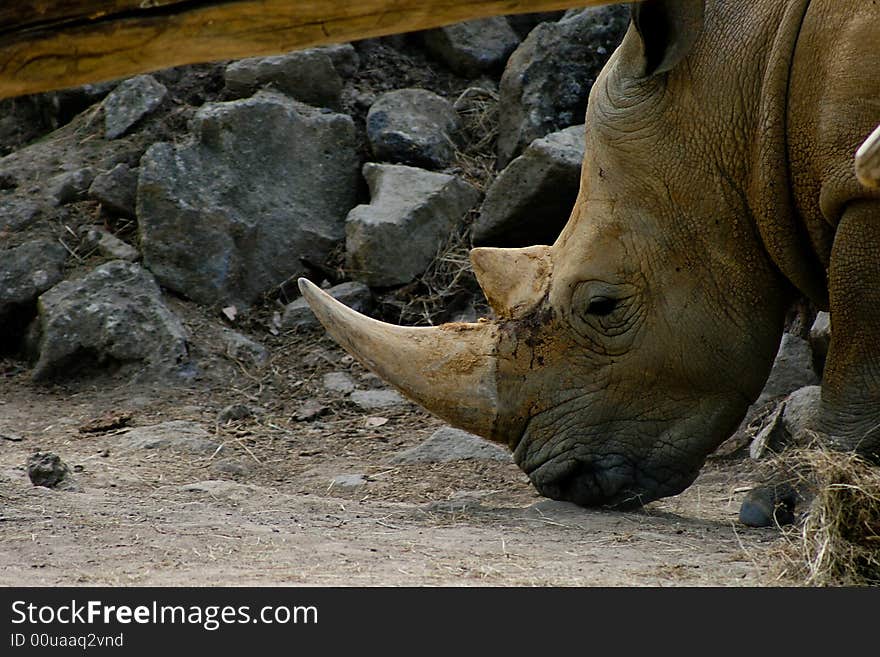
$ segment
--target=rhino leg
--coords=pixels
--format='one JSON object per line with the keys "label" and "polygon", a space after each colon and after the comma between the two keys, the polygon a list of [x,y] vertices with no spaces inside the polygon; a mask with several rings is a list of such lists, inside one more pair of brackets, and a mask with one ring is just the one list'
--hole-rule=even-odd
{"label": "rhino leg", "polygon": [[829,270],[829,285],[831,309],[832,337],[823,379],[822,402],[817,429],[828,436],[831,447],[855,451],[875,461],[880,461],[880,229],[880,203],[876,200],[862,200],[850,204],[844,213],[836,233]]}

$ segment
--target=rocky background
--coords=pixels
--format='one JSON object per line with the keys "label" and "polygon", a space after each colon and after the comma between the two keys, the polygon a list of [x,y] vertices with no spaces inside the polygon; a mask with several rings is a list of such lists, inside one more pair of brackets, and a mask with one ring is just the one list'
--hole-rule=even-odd
{"label": "rocky background", "polygon": [[[488,312],[468,265],[467,252],[473,245],[516,246],[552,242],[567,219],[577,192],[583,149],[583,116],[591,84],[627,28],[628,8],[612,7],[562,13],[493,18],[424,32],[258,58],[173,69],[120,81],[0,101],[0,376],[23,376],[38,384],[150,381],[197,385],[203,378],[229,376],[240,362],[256,367],[270,360],[272,346],[317,331],[316,321],[297,293],[295,278],[306,276],[352,307],[388,321],[414,325],[473,319]],[[795,308],[769,386],[727,450],[757,455],[798,433],[816,397],[828,332],[828,320],[803,307]]]}

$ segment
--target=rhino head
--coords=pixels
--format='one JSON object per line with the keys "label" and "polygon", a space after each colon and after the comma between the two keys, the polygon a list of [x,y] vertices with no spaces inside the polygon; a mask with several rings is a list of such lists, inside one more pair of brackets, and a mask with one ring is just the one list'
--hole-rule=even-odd
{"label": "rhino head", "polygon": [[301,279],[301,290],[330,334],[367,366],[417,402],[454,425],[510,447],[516,461],[543,495],[587,506],[633,506],[682,491],[693,481],[706,458],[736,427],[764,384],[779,342],[791,289],[768,255],[755,224],[747,148],[756,147],[760,113],[744,99],[748,72],[736,70],[743,62],[719,64],[714,39],[708,38],[702,2],[646,2],[635,9],[631,28],[592,88],[586,119],[586,147],[579,196],[566,227],[552,246],[506,249],[480,248],[472,250],[472,267],[497,318],[470,324],[449,324],[433,328],[395,327],[359,315]]}

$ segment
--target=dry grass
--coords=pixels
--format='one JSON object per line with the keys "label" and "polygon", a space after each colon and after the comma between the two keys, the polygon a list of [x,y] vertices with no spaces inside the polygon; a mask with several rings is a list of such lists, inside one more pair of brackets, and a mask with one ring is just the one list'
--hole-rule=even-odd
{"label": "dry grass", "polygon": [[880,468],[855,454],[812,448],[783,453],[780,458],[787,462],[786,468],[797,476],[797,484],[814,492],[815,496],[802,523],[785,530],[785,544],[781,551],[785,569],[780,578],[794,579],[810,586],[861,586],[880,585]]}

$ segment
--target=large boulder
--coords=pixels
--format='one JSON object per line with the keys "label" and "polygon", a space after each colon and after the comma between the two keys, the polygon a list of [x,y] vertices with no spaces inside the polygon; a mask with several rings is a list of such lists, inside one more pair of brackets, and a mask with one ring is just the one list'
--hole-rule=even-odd
{"label": "large boulder", "polygon": [[353,122],[349,116],[312,108],[276,92],[261,92],[248,99],[202,106],[192,121],[194,140],[184,144],[154,143],[141,160],[137,202],[140,242],[145,264],[163,285],[201,303],[248,306],[266,291],[306,271],[301,259],[321,263],[345,234],[345,216],[356,203],[359,163]]}
{"label": "large boulder", "polygon": [[117,370],[119,374],[156,375],[179,372],[187,365],[187,337],[181,322],[164,304],[160,290],[153,277],[138,265],[122,261],[112,261],[97,268],[81,279],[64,281],[39,296],[37,326],[38,338],[36,346],[39,356],[32,373],[33,380],[64,378],[87,373],[92,369]]}
{"label": "large boulder", "polygon": [[424,32],[424,42],[429,51],[447,63],[453,70],[462,75],[474,77],[502,69],[510,55],[520,43],[520,38],[505,18],[500,16],[453,24]]}
{"label": "large boulder", "polygon": [[15,348],[28,323],[34,316],[38,296],[62,280],[68,253],[59,243],[47,240],[33,240],[17,247],[0,251],[0,353]]}
{"label": "large boulder", "polygon": [[474,244],[507,247],[521,247],[533,244],[552,244],[568,219],[578,193],[582,160],[584,156],[584,125],[576,125],[533,141],[524,152],[502,171],[489,188],[472,231]]}
{"label": "large boulder", "polygon": [[384,287],[408,283],[425,270],[454,229],[479,199],[479,193],[474,187],[455,176],[405,166],[367,163],[363,171],[371,192],[371,204],[358,206],[349,213],[346,224],[347,267],[352,277],[372,287]]}
{"label": "large boulder", "polygon": [[583,123],[589,91],[597,75],[624,35],[629,22],[629,9],[623,5],[587,9],[566,15],[564,19],[555,23],[543,23],[534,28],[508,60],[500,85],[500,106],[497,164],[501,170],[535,139],[569,126]]}
{"label": "large boulder", "polygon": [[225,79],[227,88],[236,97],[246,97],[251,95],[266,85],[270,85],[276,89],[304,103],[322,107],[339,108],[343,84],[342,79],[330,56],[318,48],[292,52],[281,55],[261,58],[249,58],[233,62],[225,68]]}
{"label": "large boulder", "polygon": [[377,160],[434,169],[443,169],[453,162],[460,135],[459,117],[451,103],[433,92],[421,89],[400,89],[382,94],[370,107],[366,121],[367,136],[374,156]]}

